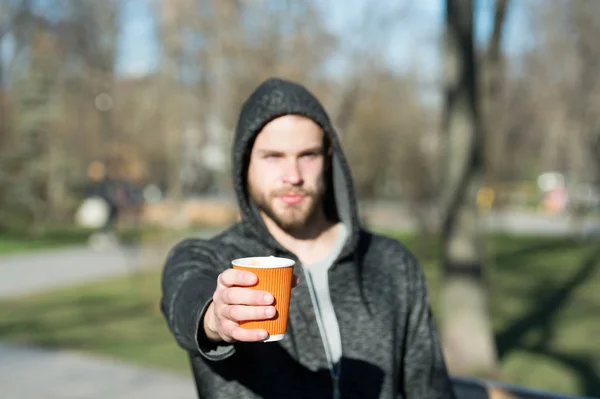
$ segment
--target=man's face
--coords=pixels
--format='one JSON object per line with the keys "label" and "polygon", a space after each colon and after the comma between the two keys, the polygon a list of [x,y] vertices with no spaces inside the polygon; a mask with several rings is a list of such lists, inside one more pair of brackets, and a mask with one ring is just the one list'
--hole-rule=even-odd
{"label": "man's face", "polygon": [[249,193],[263,214],[272,220],[285,231],[301,229],[314,219],[322,209],[322,199],[325,190],[324,171],[327,151],[324,147],[324,132],[316,123],[305,117],[294,115],[286,115],[273,120],[266,125],[257,136],[251,153],[248,174]]}

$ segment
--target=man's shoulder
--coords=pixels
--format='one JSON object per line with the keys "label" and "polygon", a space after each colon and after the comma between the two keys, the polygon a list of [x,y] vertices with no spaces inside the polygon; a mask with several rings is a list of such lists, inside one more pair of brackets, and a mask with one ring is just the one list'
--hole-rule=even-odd
{"label": "man's shoulder", "polygon": [[419,267],[419,264],[413,252],[403,243],[401,239],[390,234],[377,233],[367,230],[363,230],[362,235],[363,237],[361,241],[365,242],[366,252],[368,261],[380,264],[379,268],[383,266],[394,269],[399,268],[403,269]]}
{"label": "man's shoulder", "polygon": [[377,233],[366,229],[362,231],[363,239],[368,241],[368,247],[370,251],[379,252],[383,252],[387,254],[409,256],[413,256],[410,250],[399,237],[389,234]]}
{"label": "man's shoulder", "polygon": [[239,224],[238,222],[215,234],[204,235],[195,237],[194,236],[184,238],[177,242],[170,250],[170,256],[184,252],[196,253],[199,254],[207,252],[210,253],[221,253],[226,252],[227,247],[241,239],[242,235]]}

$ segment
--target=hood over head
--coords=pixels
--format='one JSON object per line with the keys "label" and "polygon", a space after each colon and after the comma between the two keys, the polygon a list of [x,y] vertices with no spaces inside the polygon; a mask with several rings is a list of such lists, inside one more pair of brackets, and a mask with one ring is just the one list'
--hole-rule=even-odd
{"label": "hood over head", "polygon": [[233,182],[242,219],[242,224],[246,231],[272,248],[283,249],[269,233],[254,203],[250,197],[247,186],[247,175],[251,150],[258,133],[272,120],[285,115],[300,115],[311,119],[321,127],[329,139],[332,149],[332,158],[326,181],[328,186],[324,198],[325,206],[329,205],[328,215],[339,219],[348,228],[349,236],[341,255],[342,257],[352,252],[357,244],[360,227],[356,201],[350,169],[344,154],[338,137],[325,110],[317,98],[303,86],[297,83],[278,78],[270,78],[257,87],[244,103],[238,120],[232,153]]}

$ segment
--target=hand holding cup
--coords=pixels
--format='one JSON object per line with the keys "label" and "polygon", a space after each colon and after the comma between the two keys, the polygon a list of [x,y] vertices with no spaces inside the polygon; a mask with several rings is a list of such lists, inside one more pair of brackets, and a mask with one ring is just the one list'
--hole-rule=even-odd
{"label": "hand holding cup", "polygon": [[261,341],[266,342],[276,341],[283,339],[287,326],[287,322],[291,289],[297,282],[293,275],[294,261],[285,258],[265,257],[237,259],[232,262],[233,268],[225,271],[219,275],[213,301],[205,313],[204,322],[204,329],[208,338],[214,341],[224,341],[229,343],[234,341],[253,342]]}

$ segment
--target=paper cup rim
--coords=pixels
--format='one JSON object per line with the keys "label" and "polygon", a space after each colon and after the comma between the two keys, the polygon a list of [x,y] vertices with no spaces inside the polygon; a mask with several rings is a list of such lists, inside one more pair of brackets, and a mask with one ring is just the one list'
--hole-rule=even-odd
{"label": "paper cup rim", "polygon": [[[294,266],[296,262],[291,259],[287,258],[278,257],[272,256],[264,256],[262,257],[251,257],[239,258],[232,261],[232,265],[242,267],[262,269],[277,268],[286,267],[290,267]],[[259,264],[253,263],[255,262]]]}

